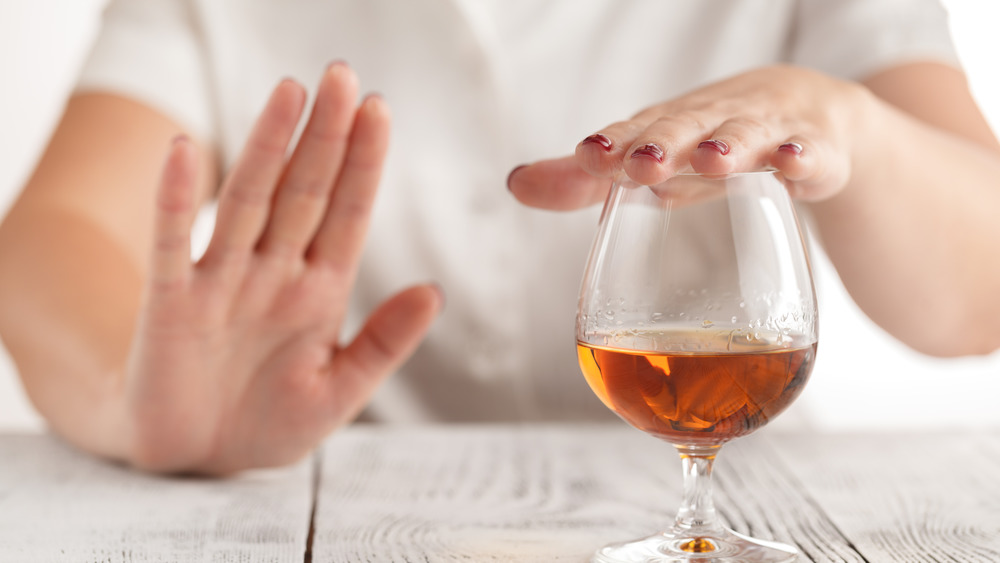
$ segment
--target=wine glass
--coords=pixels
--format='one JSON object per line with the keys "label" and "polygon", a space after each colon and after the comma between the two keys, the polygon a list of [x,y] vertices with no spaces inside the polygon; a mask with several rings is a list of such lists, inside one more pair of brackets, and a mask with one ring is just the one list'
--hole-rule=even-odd
{"label": "wine glass", "polygon": [[576,327],[579,363],[590,386],[603,403],[632,426],[674,445],[683,459],[684,497],[672,528],[645,539],[606,546],[594,554],[593,562],[783,562],[797,559],[795,547],[742,536],[720,525],[713,504],[710,478],[713,462],[723,443],[756,430],[786,408],[802,390],[814,362],[817,343],[817,310],[811,275],[798,224],[787,191],[775,170],[717,176],[681,174],[655,186],[639,185],[622,176],[614,183],[604,208],[582,285]]}

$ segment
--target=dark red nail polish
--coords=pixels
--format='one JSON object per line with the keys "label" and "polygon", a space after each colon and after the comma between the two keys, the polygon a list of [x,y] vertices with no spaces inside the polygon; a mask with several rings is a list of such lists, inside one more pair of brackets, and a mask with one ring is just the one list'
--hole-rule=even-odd
{"label": "dark red nail polish", "polygon": [[725,142],[718,140],[714,139],[710,139],[702,142],[698,145],[698,148],[712,148],[718,151],[722,155],[726,155],[730,152],[730,148]]}
{"label": "dark red nail polish", "polygon": [[802,153],[803,149],[802,145],[794,142],[791,142],[780,145],[778,148],[779,151],[789,152],[795,155],[798,155]]}
{"label": "dark red nail polish", "polygon": [[664,151],[658,144],[650,143],[642,146],[633,151],[630,158],[634,159],[640,157],[650,158],[659,163],[663,162],[665,155]]}
{"label": "dark red nail polish", "polygon": [[594,134],[585,138],[580,144],[597,144],[603,148],[606,152],[610,152],[613,146],[612,141],[606,136],[602,134]]}
{"label": "dark red nail polish", "polygon": [[519,165],[512,169],[508,175],[506,183],[507,185],[508,190],[510,190],[510,184],[511,180],[515,173],[516,173],[523,168],[524,168],[528,165]]}

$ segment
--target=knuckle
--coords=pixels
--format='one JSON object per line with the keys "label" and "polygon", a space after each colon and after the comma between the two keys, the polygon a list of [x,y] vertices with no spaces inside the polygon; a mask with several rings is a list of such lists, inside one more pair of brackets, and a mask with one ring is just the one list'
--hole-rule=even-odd
{"label": "knuckle", "polygon": [[344,167],[351,170],[355,173],[378,176],[380,174],[384,160],[384,152],[376,150],[359,150],[351,151],[346,157],[344,163]]}
{"label": "knuckle", "polygon": [[764,133],[768,131],[770,127],[765,121],[757,117],[743,115],[729,118],[722,124],[725,128],[744,135]]}
{"label": "knuckle", "polygon": [[651,126],[657,129],[670,129],[682,126],[686,126],[692,124],[689,113],[685,112],[681,113],[676,113],[658,116]]}
{"label": "knuckle", "polygon": [[396,348],[391,340],[381,333],[373,331],[369,338],[370,347],[374,354],[378,359],[378,364],[387,364],[396,358]]}
{"label": "knuckle", "polygon": [[248,149],[253,153],[266,158],[276,158],[285,159],[286,145],[278,140],[270,137],[252,137],[248,142]]}
{"label": "knuckle", "polygon": [[269,258],[283,264],[301,260],[303,242],[291,236],[285,236],[271,235],[264,244],[262,249]]}
{"label": "knuckle", "polygon": [[666,115],[662,115],[657,118],[651,127],[659,131],[675,131],[696,129],[702,131],[710,130],[710,125],[712,120],[707,112],[697,109],[687,109]]}
{"label": "knuckle", "polygon": [[270,201],[270,194],[265,191],[251,188],[237,186],[223,196],[224,199],[241,206],[252,207],[261,207],[269,205]]}
{"label": "knuckle", "polygon": [[306,134],[308,139],[327,146],[336,147],[345,146],[349,140],[349,132],[340,128],[313,127],[308,129]]}
{"label": "knuckle", "polygon": [[324,200],[330,191],[331,184],[327,179],[319,177],[308,177],[288,180],[282,187],[281,191],[286,194],[310,200]]}
{"label": "knuckle", "polygon": [[341,224],[338,228],[351,233],[357,230],[361,230],[363,235],[364,229],[372,210],[372,202],[366,199],[356,198],[343,198],[330,207],[330,219],[335,223]]}
{"label": "knuckle", "polygon": [[185,216],[191,212],[192,208],[191,202],[187,200],[183,200],[161,197],[157,201],[157,209],[161,215],[168,216]]}
{"label": "knuckle", "polygon": [[170,233],[168,234],[161,234],[156,237],[154,241],[154,248],[156,252],[163,253],[171,253],[183,250],[186,251],[189,244],[189,236],[185,233]]}
{"label": "knuckle", "polygon": [[188,285],[186,278],[179,276],[161,279],[151,279],[147,281],[148,290],[151,294],[164,296],[165,295],[175,294],[187,289]]}

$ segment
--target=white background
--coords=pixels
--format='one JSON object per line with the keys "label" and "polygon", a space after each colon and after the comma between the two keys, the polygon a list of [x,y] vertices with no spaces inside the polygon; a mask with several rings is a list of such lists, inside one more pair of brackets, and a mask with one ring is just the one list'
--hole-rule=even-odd
{"label": "white background", "polygon": [[[819,359],[813,379],[791,414],[776,423],[786,427],[806,424],[818,429],[927,428],[963,428],[985,423],[1000,428],[1000,353],[991,357],[946,361],[916,356],[864,321],[842,290],[828,264],[820,257],[816,263],[824,330]],[[37,0],[30,2],[0,0],[0,218],[4,214],[36,161],[51,132],[96,30],[105,0]],[[1000,76],[997,63],[1000,54],[1000,35],[995,31],[1000,18],[1000,3],[973,0],[946,0],[960,54],[968,72],[972,88],[995,131],[1000,123]],[[8,358],[0,348],[0,429],[38,429],[43,425],[26,400]]]}

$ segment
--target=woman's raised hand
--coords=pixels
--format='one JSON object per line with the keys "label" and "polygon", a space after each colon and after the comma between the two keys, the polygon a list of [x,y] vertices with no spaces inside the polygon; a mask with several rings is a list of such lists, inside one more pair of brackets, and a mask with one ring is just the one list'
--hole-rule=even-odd
{"label": "woman's raised hand", "polygon": [[205,255],[193,264],[190,255],[190,231],[196,212],[196,154],[191,142],[182,137],[173,142],[162,177],[157,203],[153,258],[129,360],[125,389],[129,418],[133,424],[130,461],[137,466],[158,471],[189,471],[222,474],[245,468],[285,464],[306,455],[327,433],[356,417],[380,381],[411,355],[442,305],[440,290],[434,285],[412,287],[390,298],[373,313],[351,343],[341,346],[341,328],[358,265],[388,143],[390,118],[385,102],[371,95],[357,105],[358,81],[351,68],[336,62],[323,74],[312,113],[292,154],[286,155],[307,98],[302,87],[288,79],[277,86],[257,122],[241,155],[221,187],[216,225]]}
{"label": "woman's raised hand", "polygon": [[614,175],[623,172],[640,184],[656,184],[689,167],[699,173],[719,174],[775,167],[782,173],[794,198],[817,200],[829,198],[845,186],[851,173],[853,145],[852,137],[864,115],[866,96],[864,87],[798,67],[776,66],[755,70],[718,82],[642,111],[630,119],[612,124],[580,141],[573,156],[539,162],[514,170],[509,179],[509,188],[520,201],[531,206],[552,209],[573,209],[603,201]]}

